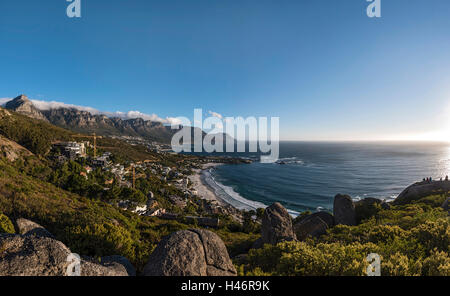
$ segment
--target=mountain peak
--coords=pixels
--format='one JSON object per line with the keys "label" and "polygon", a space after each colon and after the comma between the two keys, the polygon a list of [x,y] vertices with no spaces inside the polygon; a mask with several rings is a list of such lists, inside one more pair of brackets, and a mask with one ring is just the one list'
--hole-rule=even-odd
{"label": "mountain peak", "polygon": [[47,121],[47,120],[43,114],[36,108],[26,95],[22,94],[12,100],[6,103],[5,108],[22,114],[33,118],[42,120]]}
{"label": "mountain peak", "polygon": [[7,103],[5,106],[7,109],[15,109],[25,104],[30,105],[28,104],[32,104],[31,102],[26,95],[21,94],[12,100],[8,102]]}
{"label": "mountain peak", "polygon": [[22,94],[18,96],[13,100],[15,100],[30,101],[28,97],[24,94]]}

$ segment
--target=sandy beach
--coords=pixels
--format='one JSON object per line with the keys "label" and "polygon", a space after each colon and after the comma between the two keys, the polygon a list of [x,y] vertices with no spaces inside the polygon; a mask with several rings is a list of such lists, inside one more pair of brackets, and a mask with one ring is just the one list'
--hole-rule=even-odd
{"label": "sandy beach", "polygon": [[189,178],[193,185],[193,188],[197,191],[197,195],[201,198],[207,200],[217,203],[221,205],[227,205],[219,198],[218,198],[212,188],[203,181],[203,171],[210,169],[211,167],[215,167],[223,164],[219,163],[209,163],[204,165],[203,165],[202,169],[198,169],[194,170],[194,174],[190,176],[189,177]]}

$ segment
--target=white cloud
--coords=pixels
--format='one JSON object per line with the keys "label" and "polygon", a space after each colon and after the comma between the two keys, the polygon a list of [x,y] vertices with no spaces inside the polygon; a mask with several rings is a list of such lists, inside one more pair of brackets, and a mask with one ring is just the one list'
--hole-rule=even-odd
{"label": "white cloud", "polygon": [[8,101],[12,100],[12,98],[0,98],[0,106],[1,106],[5,105]]}
{"label": "white cloud", "polygon": [[216,112],[210,111],[207,112],[211,115],[211,116],[216,117],[220,119],[224,118],[223,117],[222,115]]}
{"label": "white cloud", "polygon": [[38,109],[43,111],[48,110],[63,108],[70,108],[77,109],[77,110],[90,112],[92,114],[99,114],[103,113],[94,108],[75,105],[62,103],[62,102],[51,101],[31,100],[34,106]]}
{"label": "white cloud", "polygon": [[[180,120],[178,118],[170,117],[162,118],[155,114],[146,114],[139,111],[133,111],[123,112],[119,111],[113,112],[107,112],[101,111],[91,107],[68,104],[62,102],[37,100],[33,99],[31,101],[36,108],[43,111],[62,108],[69,108],[88,112],[94,115],[104,115],[110,117],[118,117],[124,119],[132,119],[141,118],[147,121],[160,122],[166,124],[180,124]],[[0,98],[0,107],[12,99],[13,98]]]}

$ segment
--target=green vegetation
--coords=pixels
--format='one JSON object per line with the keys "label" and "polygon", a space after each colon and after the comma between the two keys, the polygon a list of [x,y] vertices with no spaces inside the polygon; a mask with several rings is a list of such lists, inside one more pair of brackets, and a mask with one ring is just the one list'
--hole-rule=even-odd
{"label": "green vegetation", "polygon": [[0,214],[0,233],[15,233],[15,230],[13,225],[10,219],[5,215],[1,213]]}
{"label": "green vegetation", "polygon": [[[142,270],[150,254],[163,237],[176,231],[199,226],[151,217],[140,216],[131,212],[120,209],[96,198],[92,198],[89,192],[86,197],[59,187],[77,191],[84,186],[76,187],[68,176],[76,176],[68,172],[72,170],[76,172],[80,164],[69,162],[54,174],[58,176],[55,180],[70,180],[59,183],[51,184],[43,178],[37,178],[29,174],[33,171],[27,164],[32,162],[25,160],[20,160],[13,164],[0,157],[0,209],[3,213],[0,217],[0,232],[15,232],[9,219],[26,218],[40,224],[47,229],[74,252],[88,256],[99,257],[114,255],[121,255],[126,257],[136,266],[138,270]],[[216,230],[225,240],[230,249],[237,253],[241,250],[247,251],[249,247],[249,241],[255,240],[257,235],[237,232],[233,233],[228,230],[228,224],[224,223],[223,228]],[[148,182],[143,180],[136,183],[139,190],[125,189],[118,190],[127,194],[142,196],[141,190],[150,188],[158,190],[166,188],[168,192],[155,194],[158,200],[167,202],[165,195],[174,193],[176,189],[163,183],[156,178],[150,178]],[[45,170],[45,164],[38,162],[42,167],[35,172],[38,176]],[[115,197],[113,190],[117,190],[113,188],[110,194]],[[54,177],[53,172],[49,175]]]}
{"label": "green vegetation", "polygon": [[371,253],[378,253],[381,257],[381,274],[387,276],[397,276],[401,275],[414,276],[419,275],[428,276],[435,275],[450,276],[450,257],[449,253],[450,239],[450,220],[447,213],[439,207],[445,199],[445,195],[435,195],[423,198],[410,205],[394,206],[390,209],[384,210],[380,208],[373,212],[366,212],[366,216],[358,226],[349,226],[339,225],[329,229],[327,234],[321,237],[301,242],[284,242],[275,246],[267,245],[262,249],[256,250],[250,250],[247,260],[240,265],[238,269],[241,275],[353,275],[364,275],[367,267],[366,256]]}
{"label": "green vegetation", "polygon": [[11,114],[7,115],[3,109],[0,115],[0,134],[4,135],[5,137],[18,143],[37,155],[44,155],[49,152],[52,142],[59,140],[69,140],[72,133],[68,131],[50,124],[43,121],[30,118],[11,111],[7,111]]}
{"label": "green vegetation", "polygon": [[[100,201],[88,199],[79,195],[64,190],[44,181],[32,177],[20,172],[4,159],[0,159],[0,208],[4,214],[13,220],[23,217],[35,221],[47,229],[76,253],[98,257],[116,254],[122,255],[128,258],[140,268],[144,265],[150,253],[163,236],[188,227],[174,221],[165,221],[155,218],[141,217],[128,211],[124,211]],[[2,228],[10,223],[4,223],[2,218]]]}
{"label": "green vegetation", "polygon": [[[51,142],[61,140],[72,140],[72,133],[44,122],[22,116],[13,112],[9,115],[0,108],[0,134],[24,146],[35,154],[21,157],[12,163],[0,156],[0,233],[15,233],[12,221],[18,218],[26,218],[41,224],[74,252],[89,256],[100,257],[112,255],[126,256],[141,271],[150,254],[163,237],[176,231],[199,226],[181,222],[141,216],[114,206],[120,200],[128,200],[137,204],[146,202],[150,190],[159,206],[182,217],[188,215],[207,215],[201,200],[192,196],[184,209],[175,206],[170,200],[170,196],[184,196],[182,191],[162,180],[161,176],[144,169],[137,169],[135,173],[143,176],[136,180],[136,189],[118,185],[112,173],[97,168],[85,177],[87,163],[83,160],[69,161],[60,166],[52,160],[49,153]],[[369,253],[381,254],[381,275],[450,275],[450,223],[448,213],[439,208],[447,196],[443,194],[436,194],[402,204],[392,205],[388,210],[377,204],[361,204],[356,206],[357,226],[336,226],[328,230],[326,235],[301,242],[284,242],[274,246],[268,245],[261,249],[250,249],[260,235],[260,225],[252,220],[252,216],[263,217],[263,209],[244,214],[242,224],[235,221],[228,215],[215,215],[221,220],[221,227],[214,230],[223,240],[235,262],[240,275],[364,275],[367,265],[366,258]],[[132,145],[116,139],[104,138],[98,141],[99,152],[108,151],[113,153],[113,161],[128,165],[130,161],[148,161],[174,168],[186,175],[190,174],[192,160],[199,158],[192,156],[151,153],[144,146]]]}

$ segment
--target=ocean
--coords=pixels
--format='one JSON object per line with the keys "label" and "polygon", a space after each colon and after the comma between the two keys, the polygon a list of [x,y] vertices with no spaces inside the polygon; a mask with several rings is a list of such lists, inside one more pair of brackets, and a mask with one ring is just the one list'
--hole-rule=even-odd
{"label": "ocean", "polygon": [[[204,180],[221,199],[240,209],[254,209],[267,206],[275,202],[281,202],[295,217],[299,212],[325,210],[332,211],[334,196],[339,193],[349,195],[355,200],[371,197],[388,200],[394,200],[402,190],[413,183],[427,177],[438,179],[450,174],[450,144],[440,143],[345,143],[281,142],[280,147],[280,160],[286,164],[264,164],[256,161],[251,164],[224,165],[213,168],[204,173]],[[257,155],[236,153],[232,155],[255,159],[259,159]]]}

